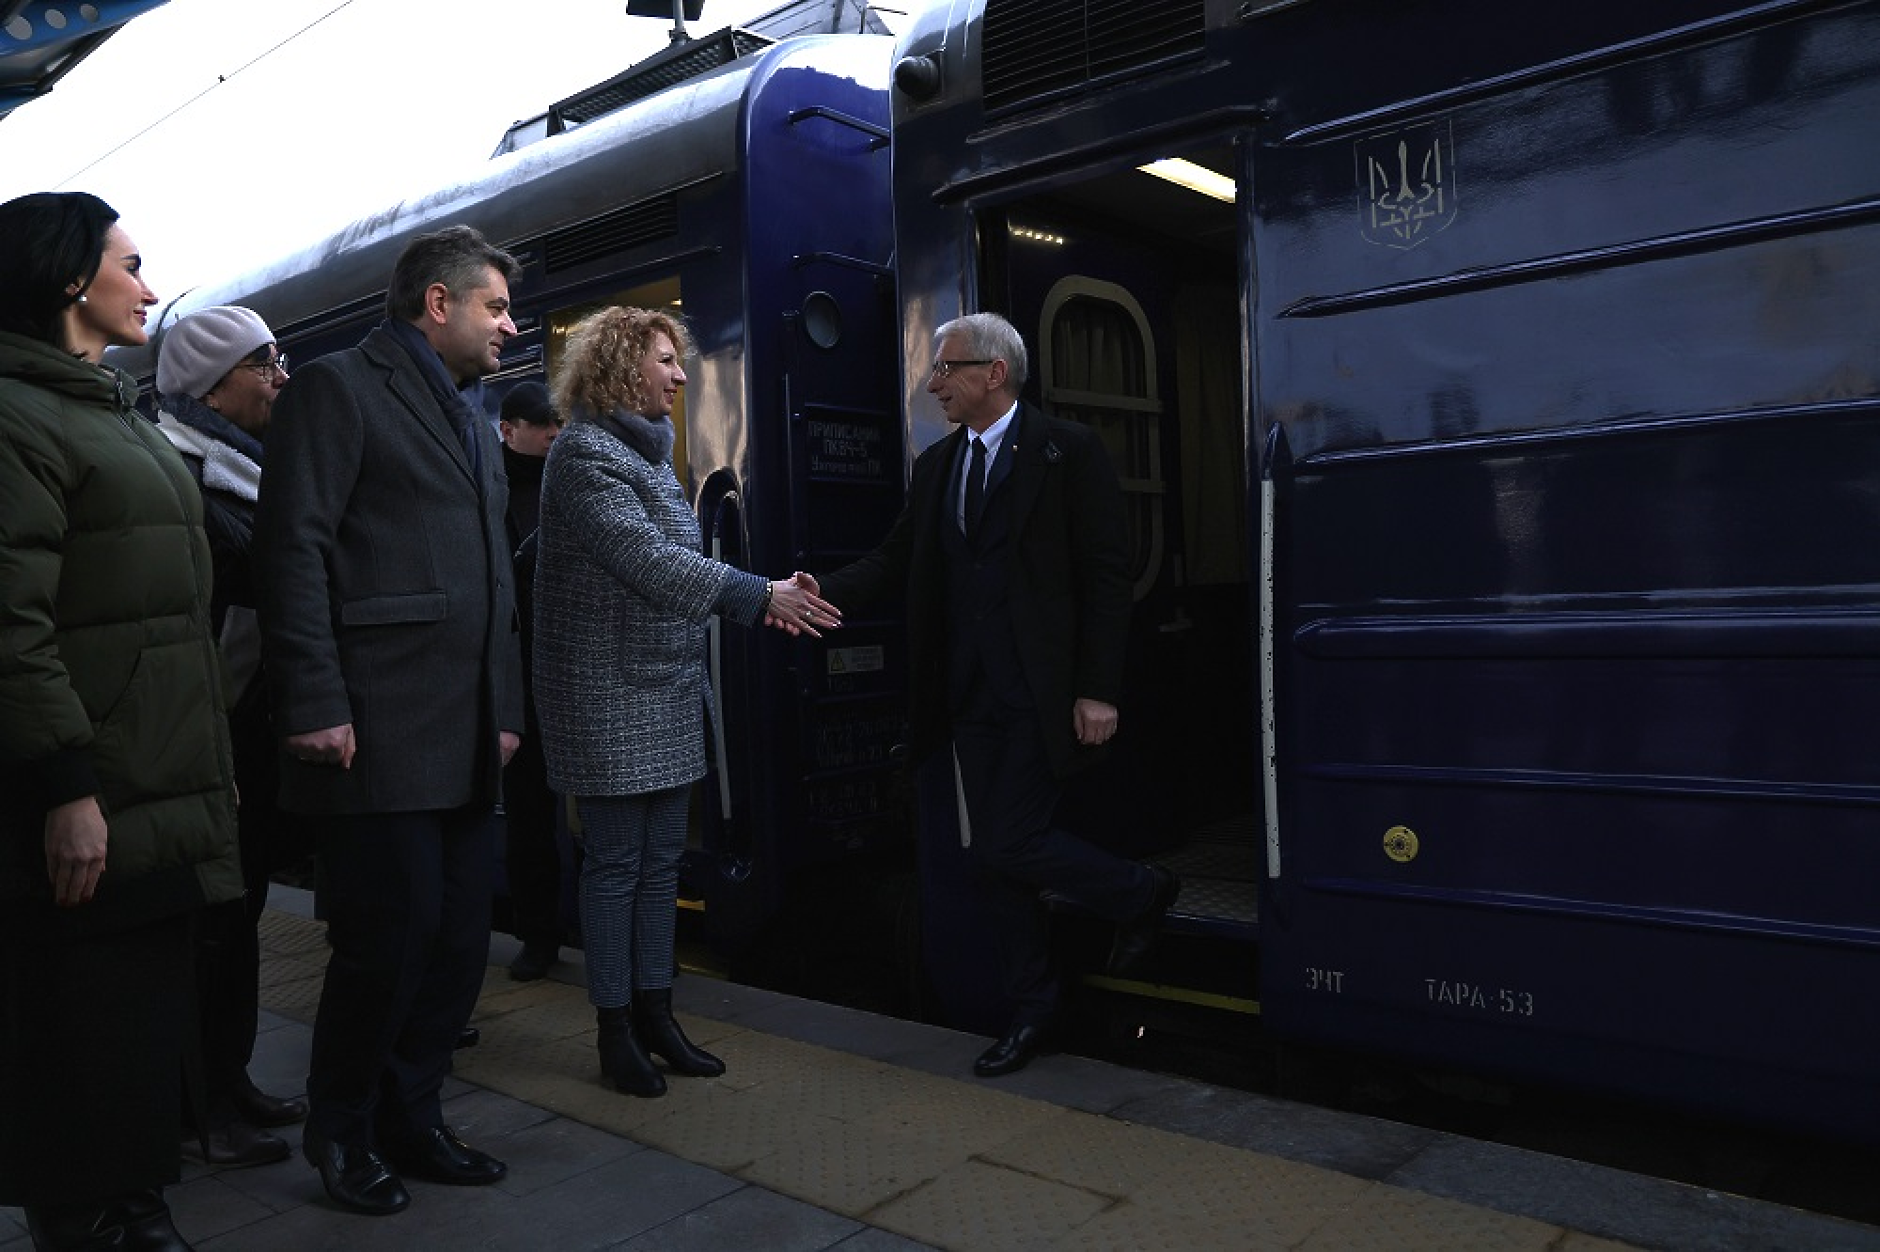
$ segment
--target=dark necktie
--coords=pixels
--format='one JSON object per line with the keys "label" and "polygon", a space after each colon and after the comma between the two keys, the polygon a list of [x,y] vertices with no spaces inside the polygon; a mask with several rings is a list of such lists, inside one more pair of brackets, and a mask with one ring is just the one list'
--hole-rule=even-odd
{"label": "dark necktie", "polygon": [[971,457],[966,473],[964,516],[964,531],[968,541],[975,540],[984,505],[986,458],[986,447],[978,436],[972,436],[971,441]]}

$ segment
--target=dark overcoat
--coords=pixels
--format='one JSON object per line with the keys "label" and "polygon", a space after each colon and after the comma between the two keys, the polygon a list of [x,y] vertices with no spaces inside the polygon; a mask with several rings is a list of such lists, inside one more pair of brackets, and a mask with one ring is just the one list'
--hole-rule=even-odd
{"label": "dark overcoat", "polygon": [[[1053,770],[1061,778],[1093,762],[1100,750],[1078,746],[1073,732],[1072,705],[1082,697],[1120,706],[1132,595],[1127,566],[1128,550],[1120,488],[1100,438],[1087,426],[1047,416],[1029,405],[1021,405],[998,456],[1013,458],[1002,488],[1010,492],[1010,611],[1017,648]],[[844,611],[905,589],[909,649],[911,749],[920,760],[950,740],[945,556],[941,547],[941,527],[958,525],[952,491],[966,433],[964,427],[922,452],[915,462],[906,506],[883,543],[858,561],[820,579],[822,595]]]}
{"label": "dark overcoat", "polygon": [[519,653],[510,552],[505,529],[506,481],[494,432],[479,426],[483,449],[476,467],[412,358],[386,328],[378,328],[356,349],[330,354],[296,370],[275,405],[254,525],[265,663],[281,736],[353,724],[357,754],[350,770],[282,759],[282,805],[292,811],[321,815],[431,811],[495,802],[500,788],[500,731],[523,732]]}

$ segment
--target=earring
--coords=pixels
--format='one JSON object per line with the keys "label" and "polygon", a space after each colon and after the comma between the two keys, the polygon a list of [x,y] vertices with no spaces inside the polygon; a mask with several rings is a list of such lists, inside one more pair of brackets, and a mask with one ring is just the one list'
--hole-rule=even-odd
{"label": "earring", "polygon": [[84,305],[88,303],[88,298],[86,294],[81,293],[76,298],[75,304]]}

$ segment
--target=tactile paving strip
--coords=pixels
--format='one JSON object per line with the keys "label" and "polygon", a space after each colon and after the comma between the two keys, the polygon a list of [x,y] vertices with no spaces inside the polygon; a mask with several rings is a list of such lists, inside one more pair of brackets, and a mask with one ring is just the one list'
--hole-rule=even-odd
{"label": "tactile paving strip", "polygon": [[[610,1090],[599,1076],[592,1011],[582,989],[549,980],[522,985],[492,966],[474,1019],[483,1042],[455,1055],[458,1078],[788,1196],[940,1248],[990,1252],[1076,1249],[1187,1252],[1198,1247],[1321,1252],[1505,1249],[1509,1252],[1610,1252],[1623,1246],[1527,1219],[1003,1092],[989,1085],[902,1069],[876,1060],[681,1014],[689,1036],[727,1060],[728,1074],[716,1080],[674,1078],[664,1099],[633,1099]],[[263,1004],[284,1016],[311,1022],[326,961],[322,924],[272,911],[262,918]]]}
{"label": "tactile paving strip", "polygon": [[1113,1204],[1107,1198],[1059,1183],[1010,1171],[970,1160],[901,1199],[890,1202],[866,1215],[870,1223],[943,1248],[971,1249],[975,1252],[1023,1252],[1056,1246]]}
{"label": "tactile paving strip", "polygon": [[1455,1252],[1456,1248],[1478,1252],[1555,1252],[1564,1233],[1558,1228],[1530,1219],[1465,1205],[1439,1197],[1376,1186],[1296,1245],[1301,1252]]}

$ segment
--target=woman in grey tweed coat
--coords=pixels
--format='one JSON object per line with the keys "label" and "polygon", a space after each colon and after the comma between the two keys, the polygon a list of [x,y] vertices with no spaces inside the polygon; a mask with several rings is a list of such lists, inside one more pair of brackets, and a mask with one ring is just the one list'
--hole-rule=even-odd
{"label": "woman in grey tweed coat", "polygon": [[549,452],[543,482],[535,589],[533,676],[550,786],[575,799],[586,839],[579,899],[591,999],[597,1010],[601,1069],[620,1091],[640,1096],[662,1095],[666,1085],[649,1052],[681,1075],[716,1076],[724,1064],[685,1038],[671,1011],[677,872],[685,840],[690,787],[704,774],[704,712],[709,691],[705,662],[705,625],[713,613],[743,625],[769,624],[812,633],[839,623],[835,608],[790,580],[772,582],[701,555],[701,531],[674,472],[672,414],[692,343],[682,323],[665,312],[615,307],[594,314],[575,326],[553,381],[557,409],[571,418]]}

